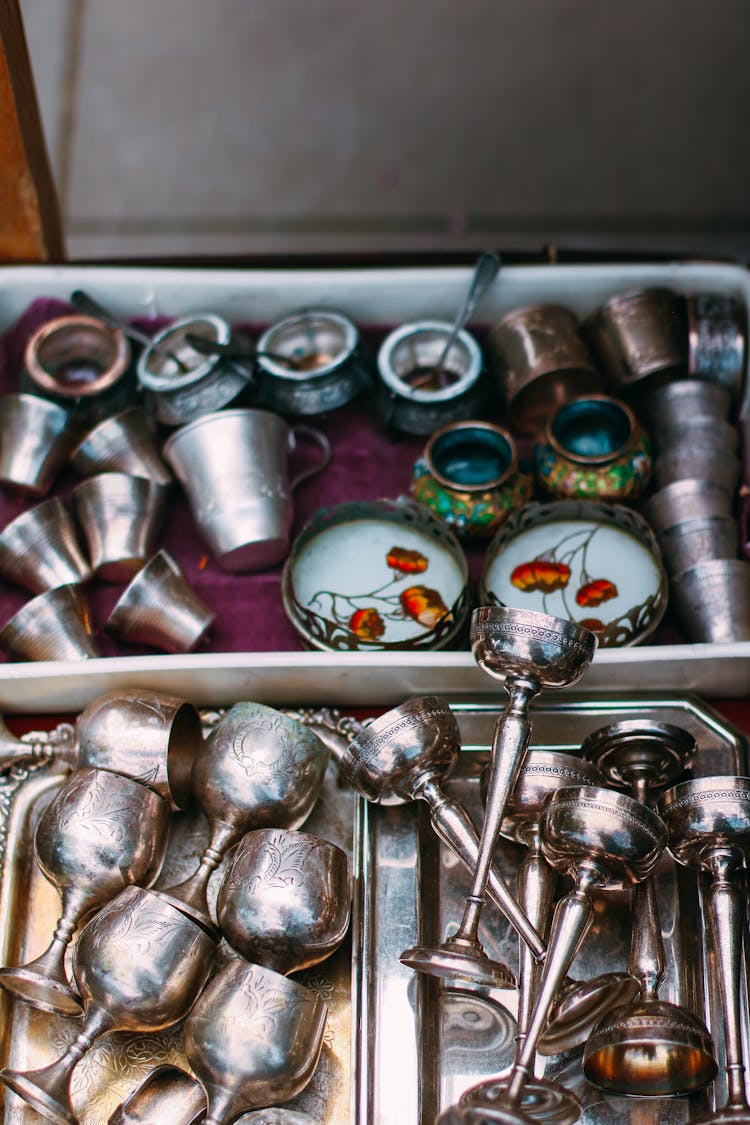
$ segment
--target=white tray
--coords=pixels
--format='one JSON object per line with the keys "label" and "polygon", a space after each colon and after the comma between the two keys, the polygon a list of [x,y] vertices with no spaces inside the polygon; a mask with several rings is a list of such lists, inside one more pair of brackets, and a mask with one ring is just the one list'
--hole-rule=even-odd
{"label": "white tray", "polygon": [[[7,664],[0,667],[0,711],[37,713],[79,709],[102,692],[123,686],[146,686],[183,695],[199,705],[223,705],[245,697],[276,704],[386,705],[410,695],[434,692],[452,697],[496,693],[498,686],[477,670],[469,653],[387,654],[292,653],[215,653],[181,657],[115,657],[78,663]],[[235,322],[266,322],[310,303],[343,309],[362,325],[387,325],[422,316],[452,317],[465,292],[470,270],[465,268],[294,270],[253,270],[77,266],[0,267],[0,333],[4,332],[38,295],[68,298],[74,288],[85,288],[122,316],[173,317],[211,310]],[[482,307],[482,320],[490,322],[514,307],[544,301],[559,301],[583,317],[617,291],[659,284],[683,292],[709,291],[734,296],[750,306],[750,274],[742,267],[717,263],[675,263],[666,264],[506,267]],[[727,645],[661,645],[598,652],[583,685],[588,692],[688,690],[718,699],[745,696],[750,688],[750,642]]]}

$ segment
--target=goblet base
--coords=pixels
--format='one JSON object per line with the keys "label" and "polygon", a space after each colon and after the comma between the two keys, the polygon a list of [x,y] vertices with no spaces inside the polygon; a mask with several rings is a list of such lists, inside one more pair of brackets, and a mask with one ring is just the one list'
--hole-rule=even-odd
{"label": "goblet base", "polygon": [[42,1116],[56,1125],[79,1125],[79,1119],[73,1112],[71,1107],[60,1102],[53,1097],[33,1080],[33,1075],[20,1073],[3,1067],[0,1071],[0,1081],[30,1105]]}
{"label": "goblet base", "polygon": [[574,982],[564,988],[554,1006],[537,1048],[539,1054],[546,1056],[562,1053],[582,1045],[600,1019],[614,1008],[634,1001],[639,992],[639,982],[627,972],[612,972],[600,975],[588,981]]}
{"label": "goblet base", "polygon": [[518,1109],[501,1107],[481,1108],[457,1105],[450,1108],[440,1115],[435,1125],[533,1125],[533,1119]]}
{"label": "goblet base", "polygon": [[27,967],[5,967],[0,970],[0,987],[34,1008],[53,1014],[76,1019],[82,1014],[82,1004],[80,998],[73,988],[61,981],[44,976]]}
{"label": "goblet base", "polygon": [[198,908],[182,900],[169,892],[151,888],[150,893],[169,903],[200,926],[207,934],[216,940],[220,938],[220,932],[217,926],[213,921],[207,909]]}
{"label": "goblet base", "polygon": [[668,1097],[688,1094],[705,1087],[715,1078],[718,1069],[710,1034],[704,1024],[690,1013],[671,1003],[652,999],[643,1003],[626,1005],[615,1009],[596,1026],[586,1044],[583,1059],[583,1068],[586,1078],[601,1089],[626,1096],[645,1097]]}
{"label": "goblet base", "polygon": [[401,962],[408,967],[433,976],[472,982],[480,985],[502,989],[515,989],[517,985],[515,975],[508,967],[487,957],[483,952],[465,951],[447,944],[431,948],[416,946],[405,950],[400,957]]}
{"label": "goblet base", "polygon": [[[507,1091],[509,1079],[496,1078],[484,1082],[466,1091],[459,1100],[459,1106],[473,1107],[485,1113],[492,1113],[498,1110],[513,1112],[516,1107],[528,1118],[535,1122],[543,1122],[547,1125],[571,1125],[579,1119],[583,1108],[573,1093],[556,1083],[540,1078],[531,1079],[524,1085],[518,1107],[503,1105],[503,1098]],[[488,1121],[495,1120],[489,1115]]]}

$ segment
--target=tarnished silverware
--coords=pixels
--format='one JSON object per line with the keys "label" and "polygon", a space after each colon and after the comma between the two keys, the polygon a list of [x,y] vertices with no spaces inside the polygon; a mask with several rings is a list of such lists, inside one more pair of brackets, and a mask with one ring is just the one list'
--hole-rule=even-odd
{"label": "tarnished silverware", "polygon": [[501,1090],[492,1097],[479,1095],[475,1101],[469,1091],[465,1099],[480,1108],[485,1104],[491,1109],[497,1102],[503,1108],[525,1112],[524,1091],[533,1076],[533,1064],[538,1042],[563,979],[591,922],[594,910],[591,895],[594,890],[618,889],[641,881],[652,872],[666,844],[667,834],[665,826],[656,814],[631,798],[597,787],[575,786],[560,789],[551,795],[541,816],[540,833],[543,854],[551,866],[575,880],[575,888],[559,901],[554,912],[548,950],[529,1020],[526,1039]]}
{"label": "tarnished silverware", "polygon": [[0,986],[36,1008],[66,1016],[78,1016],[82,1010],[79,996],[69,983],[65,967],[66,951],[81,920],[131,884],[149,886],[159,874],[168,842],[169,806],[158,794],[128,777],[98,769],[81,769],[74,772],[43,813],[37,825],[34,840],[35,855],[44,876],[59,890],[63,906],[50,945],[40,956],[22,966],[0,968]]}
{"label": "tarnished silverware", "polygon": [[[587,1078],[602,1088],[624,1095],[658,1097],[689,1093],[710,1083],[718,1071],[712,1039],[704,1023],[684,1007],[659,998],[659,988],[667,970],[653,875],[633,888],[632,935],[628,969],[639,984],[639,996],[630,1001],[613,1007],[593,1029],[584,1049],[583,1069]],[[695,754],[695,740],[686,730],[671,724],[634,719],[612,724],[593,733],[582,744],[582,755],[597,764],[613,787],[629,790],[633,798],[647,805],[654,790],[670,785],[688,769]]]}
{"label": "tarnished silverware", "polygon": [[[600,785],[604,779],[594,766],[570,754],[532,750],[527,754],[507,805],[500,829],[501,835],[528,848],[518,874],[518,900],[540,932],[547,934],[557,876],[541,854],[539,822],[540,814],[549,795],[564,785]],[[578,1118],[580,1111],[578,1100],[557,1083],[531,1076],[524,1089],[520,1107],[535,1120],[570,1125]],[[519,948],[519,989],[517,1034],[515,1040],[515,1061],[519,1060],[524,1046],[538,981],[539,969],[522,943]],[[475,1085],[463,1095],[462,1104],[494,1105],[504,1095],[508,1075],[500,1074]],[[613,990],[599,989],[591,992],[593,1004],[580,1003],[578,1010],[582,1018],[576,1026],[569,1029],[571,1039],[577,1032],[585,1038],[591,1023],[589,1006],[611,1006]],[[619,992],[620,986],[616,981],[614,990]]]}
{"label": "tarnished silverware", "polygon": [[91,568],[80,546],[73,519],[67,507],[59,497],[53,497],[25,511],[6,524],[0,536],[0,573],[7,579],[37,594],[63,585],[84,585],[92,576]]}
{"label": "tarnished silverware", "polygon": [[713,776],[680,783],[664,794],[659,806],[669,832],[669,850],[677,861],[704,874],[710,881],[706,897],[706,908],[716,962],[724,1026],[725,1073],[727,1096],[725,1105],[697,1118],[696,1125],[747,1125],[750,1121],[750,1108],[745,1085],[745,1063],[743,1051],[743,1019],[740,987],[743,941],[747,934],[746,897],[742,875],[750,854],[750,777]]}
{"label": "tarnished silverware", "polygon": [[249,830],[262,827],[297,828],[306,820],[318,797],[329,758],[328,750],[311,729],[274,709],[258,703],[244,702],[235,705],[220,719],[207,738],[202,753],[196,758],[192,773],[192,791],[209,822],[209,842],[194,873],[180,885],[157,892],[186,910],[203,925],[213,929],[207,898],[208,881],[227,851]]}
{"label": "tarnished silverware", "polygon": [[235,1120],[242,1111],[289,1100],[303,1090],[314,1074],[320,1056],[328,1009],[323,1000],[310,990],[272,970],[234,959],[225,964],[216,974],[192,1008],[184,1027],[185,1049],[189,1062],[206,1090],[208,1103],[205,1125],[222,1125]]}
{"label": "tarnished silverware", "polygon": [[573,684],[585,673],[596,651],[597,641],[593,633],[573,622],[518,608],[487,606],[474,611],[471,628],[472,650],[478,665],[491,676],[503,680],[510,698],[504,713],[497,722],[493,739],[485,813],[473,883],[458,930],[436,948],[418,946],[405,951],[400,960],[411,967],[432,975],[464,978],[501,987],[508,985],[505,967],[491,962],[478,939],[478,926],[485,899],[488,878],[502,817],[531,738],[531,724],[528,714],[529,703],[545,687],[561,687]]}
{"label": "tarnished silverware", "polygon": [[107,631],[130,643],[146,645],[172,653],[191,653],[200,643],[214,622],[216,613],[204,603],[193,589],[181,567],[169,552],[162,549],[150,558],[133,577],[117,601],[105,625]]}
{"label": "tarnished silverware", "polygon": [[172,1026],[185,1016],[210,975],[217,945],[207,932],[184,913],[149,890],[131,886],[102,908],[81,931],[74,952],[74,975],[83,1001],[85,1022],[81,1031],[58,1060],[34,1072],[19,1072],[4,1067],[0,1072],[0,1080],[43,1115],[61,1125],[78,1125],[70,1100],[69,1085],[72,1071],[97,1037],[111,1030],[156,1031]]}
{"label": "tarnished silverware", "polygon": [[80,425],[66,409],[50,401],[31,394],[8,394],[0,397],[0,485],[28,495],[40,497],[48,493],[65,463],[80,431]]}
{"label": "tarnished silverware", "polygon": [[107,472],[90,477],[75,487],[72,496],[78,521],[84,533],[93,570],[100,580],[113,583],[128,582],[145,563],[152,553],[165,516],[169,486],[150,479],[117,472]]}
{"label": "tarnished silverware", "polygon": [[87,601],[77,586],[63,585],[43,592],[27,602],[0,628],[0,647],[20,660],[77,661],[94,658],[101,656]]}
{"label": "tarnished silverware", "polygon": [[265,966],[284,975],[310,968],[327,958],[341,945],[348,931],[351,907],[351,876],[347,854],[333,843],[303,831],[268,828],[251,831],[241,839],[219,890],[216,909],[219,926],[226,940],[248,961]]}
{"label": "tarnished silverware", "polygon": [[87,476],[102,472],[122,472],[136,476],[144,476],[162,484],[173,484],[173,477],[168,467],[161,458],[154,434],[143,410],[136,405],[103,420],[87,432],[70,454],[70,460],[73,467],[80,476]]}

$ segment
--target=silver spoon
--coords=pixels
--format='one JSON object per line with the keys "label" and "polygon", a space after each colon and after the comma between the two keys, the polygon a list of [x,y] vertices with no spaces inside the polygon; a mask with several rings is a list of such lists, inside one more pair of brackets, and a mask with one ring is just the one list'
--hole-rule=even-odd
{"label": "silver spoon", "polygon": [[494,252],[482,252],[477,259],[469,288],[464,302],[459,311],[439,357],[431,370],[425,373],[411,385],[414,390],[436,376],[440,387],[446,385],[445,361],[459,334],[471,318],[480,301],[497,276],[501,266],[501,259]]}
{"label": "silver spoon", "polygon": [[81,290],[75,290],[70,297],[71,303],[83,313],[97,318],[103,321],[111,327],[118,328],[129,338],[169,360],[175,364],[181,373],[185,373],[190,370],[189,366],[173,351],[129,323],[117,317],[87,293]]}

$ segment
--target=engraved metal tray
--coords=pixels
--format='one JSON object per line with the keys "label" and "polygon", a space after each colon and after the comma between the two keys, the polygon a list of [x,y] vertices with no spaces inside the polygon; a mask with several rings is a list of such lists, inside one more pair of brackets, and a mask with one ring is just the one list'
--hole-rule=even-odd
{"label": "engraved metal tray", "polygon": [[[516,993],[449,985],[408,970],[398,961],[401,951],[418,943],[434,944],[455,931],[471,880],[431,831],[423,802],[386,808],[358,802],[356,834],[358,881],[355,950],[355,1104],[352,1120],[357,1125],[434,1125],[436,1114],[455,1102],[465,1089],[508,1068],[513,1060]],[[604,1094],[586,1081],[581,1070],[582,1048],[539,1061],[537,1071],[571,1088],[584,1107],[580,1125],[682,1125],[725,1098],[720,1009],[711,949],[704,958],[700,892],[692,872],[676,867],[667,855],[656,872],[659,909],[668,968],[660,999],[683,1003],[705,1020],[717,1041],[720,1071],[712,1090],[687,1098],[624,1098]],[[576,752],[585,735],[622,717],[656,718],[688,728],[698,743],[694,775],[748,773],[746,738],[697,698],[589,697],[544,698],[533,710],[532,746]],[[570,973],[582,980],[608,970],[626,970],[630,938],[629,895],[622,892],[595,898],[595,919]],[[494,722],[505,700],[487,703],[455,703],[463,743],[459,764],[445,787],[480,820],[479,777],[490,744]],[[516,934],[500,915],[487,906],[479,932],[489,955],[517,967]],[[512,888],[522,851],[518,846],[500,844],[498,862]]]}
{"label": "engraved metal tray", "polygon": [[[16,768],[0,779],[0,964],[20,964],[41,952],[50,940],[59,911],[59,897],[42,876],[33,858],[33,833],[40,814],[66,775],[55,764],[26,770]],[[100,1038],[75,1069],[71,1085],[73,1105],[82,1125],[105,1125],[112,1112],[152,1068],[162,1063],[172,1063],[189,1070],[182,1048],[181,1025],[157,1034],[111,1033]],[[350,1120],[350,1022],[351,946],[348,939],[332,958],[293,978],[319,993],[328,1004],[329,1014],[321,1059],[310,1085],[287,1106],[316,1125],[347,1125]],[[80,1028],[76,1022],[37,1011],[0,991],[0,1027],[2,1031],[2,1064],[25,1070],[42,1066],[61,1055]],[[304,828],[339,845],[351,856],[355,797],[339,783],[335,765],[330,764],[317,803]],[[173,816],[167,859],[155,886],[172,886],[190,873],[207,841],[209,828],[198,809]],[[14,1094],[0,1087],[0,1120],[6,1125],[36,1125],[42,1118]],[[226,861],[211,880],[208,898],[213,909]],[[315,713],[326,725],[326,734],[335,721],[330,712]],[[203,714],[206,730],[217,719],[217,712]],[[44,732],[29,732],[25,740],[44,741]]]}

